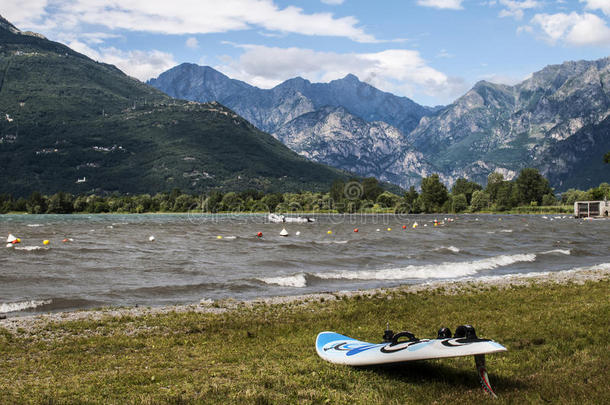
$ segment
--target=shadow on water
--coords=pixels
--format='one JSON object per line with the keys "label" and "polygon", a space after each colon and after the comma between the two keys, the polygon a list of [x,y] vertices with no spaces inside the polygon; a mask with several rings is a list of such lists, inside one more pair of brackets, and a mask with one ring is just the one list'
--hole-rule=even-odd
{"label": "shadow on water", "polygon": [[[408,384],[435,383],[441,383],[454,388],[458,388],[466,390],[470,389],[481,388],[473,359],[471,370],[465,370],[436,361],[415,361],[374,366],[366,366],[356,367],[356,370],[373,372],[385,378]],[[487,367],[491,384],[496,394],[501,395],[502,392],[525,389],[525,385],[523,381],[512,378],[504,377],[494,374],[493,369],[493,365],[489,363]]]}

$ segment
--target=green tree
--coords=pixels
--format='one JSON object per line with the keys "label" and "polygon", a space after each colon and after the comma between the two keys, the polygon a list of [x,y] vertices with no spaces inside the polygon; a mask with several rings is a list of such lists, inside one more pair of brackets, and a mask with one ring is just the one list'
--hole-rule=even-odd
{"label": "green tree", "polygon": [[73,196],[70,194],[62,192],[58,192],[49,198],[46,213],[64,214],[68,214],[73,212]]}
{"label": "green tree", "polygon": [[237,193],[233,192],[229,192],[224,195],[221,204],[223,211],[238,212],[243,210],[244,206],[244,202]]}
{"label": "green tree", "polygon": [[223,196],[220,192],[219,192],[215,190],[211,192],[207,198],[204,203],[204,211],[213,213],[217,212],[220,207],[220,204],[222,200]]}
{"label": "green tree", "polygon": [[404,194],[402,198],[403,200],[400,205],[401,210],[399,211],[402,213],[419,213],[419,208],[417,204],[417,198],[419,197],[419,193],[416,191],[414,186],[410,186],[408,191]]}
{"label": "green tree", "polygon": [[7,194],[0,194],[0,214],[4,214],[12,210],[13,206],[13,199],[11,195]]}
{"label": "green tree", "polygon": [[32,214],[36,214],[45,213],[47,210],[47,201],[45,197],[39,192],[33,192],[28,199],[27,204],[27,209],[28,213]]}
{"label": "green tree", "polygon": [[346,185],[344,181],[337,179],[332,184],[330,190],[330,198],[332,202],[334,207],[342,205],[345,198],[345,189]]}
{"label": "green tree", "polygon": [[602,183],[597,187],[589,189],[587,192],[588,197],[586,198],[589,200],[602,200],[605,198],[610,198],[610,185],[606,182]]}
{"label": "green tree", "polygon": [[531,168],[527,168],[522,170],[515,181],[515,185],[517,189],[518,203],[524,205],[528,205],[532,202],[536,202],[540,206],[544,195],[548,194],[552,194],[552,190],[547,179],[542,176],[537,169]]}
{"label": "green tree", "polygon": [[362,199],[373,200],[371,201],[376,201],[377,197],[384,191],[379,185],[379,181],[375,178],[371,177],[372,178],[366,178],[362,180],[362,188],[363,194]]}
{"label": "green tree", "polygon": [[377,197],[376,201],[381,207],[388,208],[392,208],[399,204],[398,203],[400,199],[400,197],[394,194],[387,191],[386,191],[382,193]]}
{"label": "green tree", "polygon": [[486,193],[490,196],[490,201],[495,202],[497,198],[497,194],[499,189],[504,181],[504,177],[501,173],[493,172],[488,175],[486,188],[485,189]]}
{"label": "green tree", "polygon": [[270,211],[268,212],[273,212],[276,210],[277,206],[283,202],[284,202],[284,198],[282,194],[280,193],[272,193],[274,194],[269,194],[265,196],[261,199],[261,201],[266,208]]}
{"label": "green tree", "polygon": [[180,194],[175,200],[173,208],[173,212],[187,212],[197,207],[197,203],[196,199],[192,196],[188,194]]}
{"label": "green tree", "polygon": [[606,164],[610,164],[610,151],[608,152],[604,155],[604,161]]}
{"label": "green tree", "polygon": [[470,181],[464,178],[458,178],[451,189],[451,193],[455,196],[462,194],[466,197],[467,205],[471,203],[472,194],[478,190],[482,190],[482,186],[475,182]]}
{"label": "green tree", "polygon": [[552,206],[556,204],[557,203],[557,199],[556,198],[553,194],[549,193],[549,194],[544,195],[542,199],[542,206]]}
{"label": "green tree", "polygon": [[452,204],[452,211],[456,213],[459,213],[465,211],[468,207],[467,199],[465,195],[463,194],[456,194],[458,195],[453,195]]}
{"label": "green tree", "polygon": [[439,212],[444,203],[448,200],[449,197],[447,189],[444,184],[441,183],[438,174],[433,174],[430,176],[422,179],[420,199],[422,210],[427,213]]}
{"label": "green tree", "polygon": [[473,192],[471,203],[471,210],[474,212],[480,211],[488,208],[490,203],[490,199],[489,194],[481,190],[478,190]]}
{"label": "green tree", "polygon": [[494,203],[494,208],[499,211],[503,211],[508,210],[518,205],[518,195],[517,188],[512,182],[508,181],[502,181],[498,186],[496,192],[496,197]]}

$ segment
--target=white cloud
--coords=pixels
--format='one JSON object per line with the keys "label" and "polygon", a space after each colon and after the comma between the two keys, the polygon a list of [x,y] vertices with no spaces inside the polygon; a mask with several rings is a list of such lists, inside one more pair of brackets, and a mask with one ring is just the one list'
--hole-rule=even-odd
{"label": "white cloud", "polygon": [[456,55],[454,55],[450,53],[445,49],[441,49],[437,55],[435,56],[438,58],[452,58]]}
{"label": "white cloud", "polygon": [[581,3],[586,3],[586,8],[588,9],[597,10],[597,9],[601,10],[604,14],[609,15],[610,15],[610,1],[608,0],[580,0]]}
{"label": "white cloud", "polygon": [[417,0],[417,4],[421,6],[430,7],[441,9],[455,9],[453,10],[463,9],[462,4],[463,0]]}
{"label": "white cloud", "polygon": [[190,37],[185,41],[185,45],[189,48],[194,49],[198,48],[199,44],[197,39],[194,37]]}
{"label": "white cloud", "polygon": [[262,88],[270,88],[290,78],[301,76],[313,82],[326,82],[343,77],[350,73],[354,74],[364,81],[383,90],[392,92],[414,98],[420,93],[447,102],[465,90],[465,83],[460,79],[450,77],[428,65],[416,50],[392,49],[374,53],[346,53],[322,52],[300,48],[281,48],[258,45],[235,45],[245,50],[237,59],[226,57],[221,65],[216,68],[231,77],[242,80]]}
{"label": "white cloud", "polygon": [[493,73],[480,76],[480,79],[488,81],[492,83],[508,85],[512,86],[522,82],[528,78],[531,74],[526,75],[528,76],[518,76],[510,74],[500,73]]}
{"label": "white cloud", "polygon": [[78,52],[82,53],[95,60],[114,65],[127,74],[140,80],[145,81],[153,77],[157,77],[161,73],[177,65],[172,54],[167,53],[156,50],[148,51],[137,50],[127,51],[123,51],[113,47],[102,48],[97,50],[78,40],[74,40],[68,43],[68,46]]}
{"label": "white cloud", "polygon": [[536,14],[530,23],[538,26],[541,31],[542,38],[548,42],[554,44],[561,42],[571,45],[578,46],[586,46],[595,45],[610,46],[610,29],[606,24],[606,22],[596,15],[588,13],[580,14],[573,12],[569,14],[562,13],[552,14]]}
{"label": "white cloud", "polygon": [[9,1],[3,0],[0,14],[9,21],[14,24],[19,28],[19,24],[24,22],[33,20],[39,18],[45,14],[45,8],[48,4],[48,0],[31,0]]}
{"label": "white cloud", "polygon": [[321,0],[322,3],[330,5],[339,5],[343,3],[345,1],[343,0]]}
{"label": "white cloud", "polygon": [[524,10],[540,7],[541,5],[539,1],[531,0],[515,1],[517,0],[499,0],[500,4],[507,8],[500,10],[499,17],[512,17],[518,20],[522,19],[524,15]]}
{"label": "white cloud", "polygon": [[217,33],[254,28],[313,36],[325,36],[344,37],[359,42],[369,43],[378,41],[358,26],[359,22],[355,17],[349,16],[337,18],[330,13],[306,13],[303,9],[293,6],[281,7],[275,4],[273,0],[225,0],[221,2],[214,0],[179,0],[171,2],[156,0],[137,0],[131,1],[111,0],[3,0],[3,12],[6,18],[17,24],[33,27],[62,28],[89,24],[114,29],[171,34],[196,34]]}

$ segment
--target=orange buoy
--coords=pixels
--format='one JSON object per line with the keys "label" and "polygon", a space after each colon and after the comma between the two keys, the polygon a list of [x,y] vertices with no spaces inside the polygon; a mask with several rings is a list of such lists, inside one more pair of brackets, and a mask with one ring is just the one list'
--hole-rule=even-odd
{"label": "orange buoy", "polygon": [[354,228],[354,232],[357,233],[359,232],[359,229],[358,228]]}
{"label": "orange buoy", "polygon": [[259,231],[257,234],[257,237],[262,237],[263,235],[263,233]]}
{"label": "orange buoy", "polygon": [[406,225],[402,225],[402,229],[406,229],[407,228]]}

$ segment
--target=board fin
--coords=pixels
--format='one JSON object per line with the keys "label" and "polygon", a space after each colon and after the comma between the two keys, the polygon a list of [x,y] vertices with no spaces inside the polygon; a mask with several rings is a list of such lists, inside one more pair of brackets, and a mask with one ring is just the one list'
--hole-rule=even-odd
{"label": "board fin", "polygon": [[483,390],[492,396],[492,398],[497,398],[497,396],[493,390],[489,381],[489,377],[486,369],[485,360],[485,354],[475,355],[475,362],[479,379]]}

